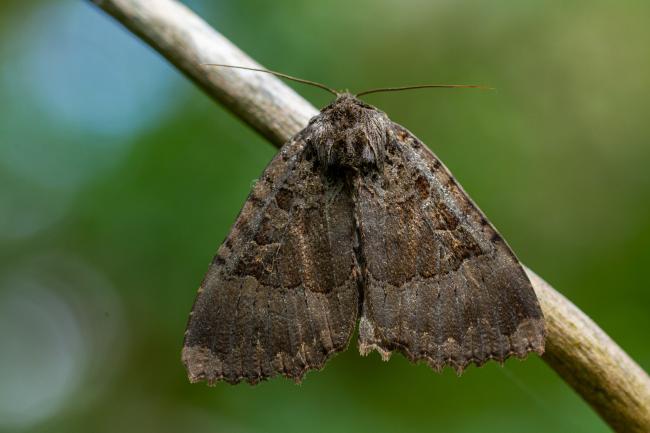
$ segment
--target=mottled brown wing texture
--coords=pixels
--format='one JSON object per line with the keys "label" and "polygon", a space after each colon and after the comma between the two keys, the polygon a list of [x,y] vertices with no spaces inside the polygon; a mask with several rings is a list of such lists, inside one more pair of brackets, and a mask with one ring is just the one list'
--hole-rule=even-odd
{"label": "mottled brown wing texture", "polygon": [[544,328],[543,317],[531,285],[520,264],[506,243],[437,158],[409,132],[394,123],[390,131],[385,163],[379,176],[360,176],[355,179],[354,199],[356,203],[355,216],[359,228],[361,248],[365,262],[363,300],[359,347],[362,355],[376,349],[386,360],[394,349],[401,352],[412,361],[425,361],[438,371],[448,364],[460,373],[471,362],[480,366],[491,358],[501,362],[511,355],[522,358],[531,350],[542,354],[544,347]]}
{"label": "mottled brown wing texture", "polygon": [[253,189],[228,237],[218,251],[199,290],[189,321],[182,356],[192,382],[204,380],[211,384],[221,380],[233,383],[244,381],[255,383],[276,375],[282,375],[299,381],[308,369],[320,369],[329,357],[347,346],[357,319],[360,275],[354,253],[355,232],[351,194],[341,178],[326,179],[307,159],[303,140],[299,136],[284,147],[269,165]]}

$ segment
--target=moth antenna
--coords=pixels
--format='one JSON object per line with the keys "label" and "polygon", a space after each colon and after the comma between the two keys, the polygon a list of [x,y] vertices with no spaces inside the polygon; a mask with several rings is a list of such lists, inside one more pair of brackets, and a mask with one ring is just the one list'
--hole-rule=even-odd
{"label": "moth antenna", "polygon": [[415,89],[430,88],[473,88],[485,90],[493,90],[494,88],[486,86],[480,85],[466,85],[444,84],[426,84],[424,85],[417,85],[409,86],[393,87],[377,88],[364,91],[360,92],[355,95],[358,97],[373,93],[398,91]]}
{"label": "moth antenna", "polygon": [[267,73],[283,78],[293,81],[314,86],[320,88],[329,92],[335,95],[335,96],[339,96],[339,92],[323,84],[309,80],[303,79],[285,74],[280,72],[264,69],[230,65],[222,64],[202,64],[202,66],[213,66],[247,70],[259,72]]}

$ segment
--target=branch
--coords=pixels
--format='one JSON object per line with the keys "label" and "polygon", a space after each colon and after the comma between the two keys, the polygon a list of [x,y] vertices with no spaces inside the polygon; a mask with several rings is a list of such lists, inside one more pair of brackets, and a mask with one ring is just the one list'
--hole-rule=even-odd
{"label": "branch", "polygon": [[[273,76],[232,69],[201,67],[202,63],[219,63],[256,67],[260,66],[186,7],[172,0],[93,0],[92,2],[114,17],[130,30],[147,42],[213,98],[229,109],[273,143],[279,147],[307,124],[309,118],[318,113],[314,107]],[[598,412],[614,430],[624,432],[650,432],[650,378],[638,365],[587,316],[536,274],[526,268],[541,305],[547,324],[546,354],[542,358]]]}
{"label": "branch", "polygon": [[524,267],[533,285],[545,317],[547,333],[544,361],[550,366],[591,405],[614,430],[620,432],[650,432],[650,380],[646,372],[627,355],[602,329],[577,307],[531,270]]}

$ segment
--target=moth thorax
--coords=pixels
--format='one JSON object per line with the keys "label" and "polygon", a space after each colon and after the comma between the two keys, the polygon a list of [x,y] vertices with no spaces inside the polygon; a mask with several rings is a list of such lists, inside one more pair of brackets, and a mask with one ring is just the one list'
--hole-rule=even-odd
{"label": "moth thorax", "polygon": [[387,126],[388,120],[383,113],[352,98],[345,99],[341,98],[329,107],[313,120],[309,128],[308,140],[314,151],[319,164],[322,168],[349,171],[362,172],[371,170],[381,167],[384,159],[388,139]]}
{"label": "moth thorax", "polygon": [[356,171],[377,168],[381,165],[385,151],[385,138],[374,135],[376,134],[369,135],[367,130],[363,128],[354,128],[343,132],[341,135],[323,143],[321,147],[318,151],[319,160],[321,165],[327,168],[344,169],[350,169]]}

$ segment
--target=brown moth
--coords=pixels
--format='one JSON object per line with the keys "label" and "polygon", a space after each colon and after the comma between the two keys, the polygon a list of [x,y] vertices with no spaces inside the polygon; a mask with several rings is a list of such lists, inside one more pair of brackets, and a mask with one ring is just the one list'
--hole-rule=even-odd
{"label": "brown moth", "polygon": [[346,348],[359,320],[359,351],[363,356],[376,349],[385,361],[396,350],[413,362],[424,361],[438,372],[448,364],[460,374],[470,362],[480,366],[490,359],[502,362],[510,356],[525,357],[530,352],[544,353],[544,319],[531,284],[514,253],[437,157],[407,129],[391,121],[385,113],[347,93],[337,93],[337,97],[281,148],[254,186],[225,242],[221,245],[201,285],[188,323],[182,356],[190,381],[257,383],[278,374],[300,381],[308,370],[321,369],[330,357]]}

